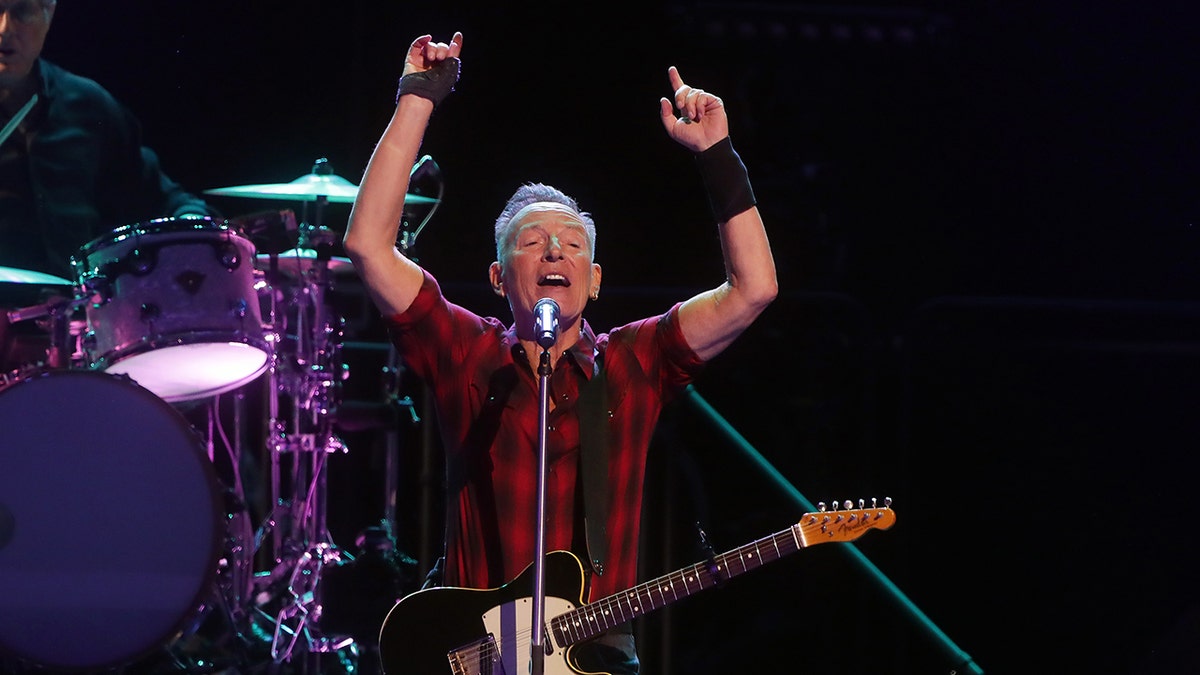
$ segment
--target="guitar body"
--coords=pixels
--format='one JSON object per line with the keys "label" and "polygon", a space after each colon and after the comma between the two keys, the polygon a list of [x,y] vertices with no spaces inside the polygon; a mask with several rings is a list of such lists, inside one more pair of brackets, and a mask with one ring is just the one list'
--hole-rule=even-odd
{"label": "guitar body", "polygon": [[[482,616],[512,602],[521,605],[533,596],[533,566],[512,581],[496,589],[479,590],[449,587],[425,589],[404,597],[388,612],[381,630],[379,643],[382,668],[386,675],[449,675],[454,674],[447,656],[449,652],[486,638],[489,633]],[[554,551],[546,556],[544,570],[546,604],[545,619],[581,604],[585,578],[582,565],[576,556],[567,551]],[[566,666],[566,654],[556,649],[544,659],[544,675],[553,675],[578,672]],[[505,654],[506,658],[520,657],[519,675],[528,673],[528,636],[522,642],[524,654]],[[480,672],[490,675],[517,675],[494,669],[466,669],[466,673]],[[544,645],[553,648],[552,640],[547,638]]]}

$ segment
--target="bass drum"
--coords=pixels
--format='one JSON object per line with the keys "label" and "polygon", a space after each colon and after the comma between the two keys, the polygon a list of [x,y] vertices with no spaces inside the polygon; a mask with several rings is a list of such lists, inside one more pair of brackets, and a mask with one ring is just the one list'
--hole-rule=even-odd
{"label": "bass drum", "polygon": [[0,653],[47,668],[90,671],[123,665],[174,639],[197,615],[215,580],[223,536],[219,482],[199,436],[175,408],[127,378],[95,371],[41,371],[0,388]]}

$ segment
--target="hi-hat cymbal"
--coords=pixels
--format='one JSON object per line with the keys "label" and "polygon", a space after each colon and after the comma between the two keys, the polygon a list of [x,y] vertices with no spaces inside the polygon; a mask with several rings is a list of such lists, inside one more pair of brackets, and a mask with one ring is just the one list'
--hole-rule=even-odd
{"label": "hi-hat cymbal", "polygon": [[62,285],[68,286],[72,285],[70,281],[56,276],[36,271],[7,267],[0,267],[0,283],[13,283],[43,285],[47,286]]}
{"label": "hi-hat cymbal", "polygon": [[[324,196],[329,203],[353,203],[359,190],[358,186],[346,179],[335,175],[307,174],[288,183],[276,184],[256,184],[210,189],[203,192],[214,195],[264,199],[314,201]],[[438,201],[434,198],[410,194],[405,197],[406,204],[432,204]]]}
{"label": "hi-hat cymbal", "polygon": [[[297,274],[305,272],[312,268],[317,262],[317,251],[309,248],[295,248],[278,254],[278,269],[284,273],[293,273]],[[347,257],[332,256],[327,263],[329,271],[336,274],[350,273],[354,272],[352,261]],[[261,270],[267,270],[270,266],[270,254],[257,254],[256,259],[256,267]]]}

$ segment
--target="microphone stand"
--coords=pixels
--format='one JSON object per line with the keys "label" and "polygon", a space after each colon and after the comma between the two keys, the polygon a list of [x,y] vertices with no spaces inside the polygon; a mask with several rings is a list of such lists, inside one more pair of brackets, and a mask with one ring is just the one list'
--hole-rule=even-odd
{"label": "microphone stand", "polygon": [[537,516],[534,558],[534,583],[530,646],[531,654],[531,675],[543,675],[545,652],[543,638],[545,592],[544,581],[546,504],[547,440],[549,405],[549,388],[548,381],[552,371],[548,347],[543,347],[540,356],[538,371],[539,385],[538,479]]}

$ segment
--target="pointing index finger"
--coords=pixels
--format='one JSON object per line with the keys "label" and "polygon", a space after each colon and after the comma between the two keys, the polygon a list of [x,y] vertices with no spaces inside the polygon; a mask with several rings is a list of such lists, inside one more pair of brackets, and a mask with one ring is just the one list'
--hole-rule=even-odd
{"label": "pointing index finger", "polygon": [[673,93],[678,90],[684,84],[676,66],[670,66],[668,70],[668,74]]}

